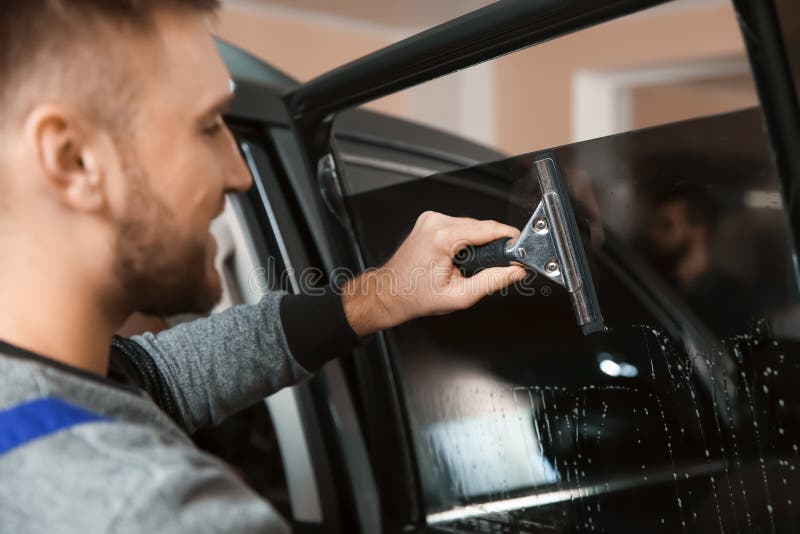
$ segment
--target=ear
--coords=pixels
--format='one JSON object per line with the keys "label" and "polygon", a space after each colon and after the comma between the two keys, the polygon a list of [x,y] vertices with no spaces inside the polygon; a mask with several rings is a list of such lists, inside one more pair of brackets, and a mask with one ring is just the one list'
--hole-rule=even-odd
{"label": "ear", "polygon": [[107,134],[76,110],[65,106],[45,105],[37,108],[28,116],[25,126],[25,137],[36,153],[41,173],[46,181],[45,185],[61,203],[75,210],[86,212],[96,212],[106,208],[105,174],[111,163],[109,159],[114,156],[113,145],[106,141]]}

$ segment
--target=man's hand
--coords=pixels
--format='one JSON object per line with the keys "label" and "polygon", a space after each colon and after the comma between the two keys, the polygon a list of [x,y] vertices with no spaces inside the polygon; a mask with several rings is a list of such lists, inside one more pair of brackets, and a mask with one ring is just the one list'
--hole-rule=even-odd
{"label": "man's hand", "polygon": [[463,277],[452,261],[458,251],[468,245],[482,245],[503,237],[515,239],[520,235],[518,229],[492,221],[482,221],[466,218],[455,218],[434,212],[424,212],[418,219],[411,233],[388,262],[381,268],[367,271],[344,286],[343,304],[348,321],[355,332],[361,336],[394,326],[420,316],[439,315],[470,307],[487,295],[525,277],[525,270],[521,266],[499,267],[484,270],[470,278]]}

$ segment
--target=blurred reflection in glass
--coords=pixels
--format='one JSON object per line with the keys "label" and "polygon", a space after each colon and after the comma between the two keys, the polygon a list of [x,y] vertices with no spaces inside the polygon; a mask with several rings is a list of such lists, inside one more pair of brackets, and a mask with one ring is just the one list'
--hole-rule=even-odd
{"label": "blurred reflection in glass", "polygon": [[712,259],[712,244],[716,236],[721,211],[706,186],[684,182],[657,190],[651,194],[649,216],[647,223],[644,248],[655,270],[682,295],[686,303],[712,331],[721,337],[726,337],[742,331],[743,327],[755,316],[755,307],[748,286],[715,265]]}

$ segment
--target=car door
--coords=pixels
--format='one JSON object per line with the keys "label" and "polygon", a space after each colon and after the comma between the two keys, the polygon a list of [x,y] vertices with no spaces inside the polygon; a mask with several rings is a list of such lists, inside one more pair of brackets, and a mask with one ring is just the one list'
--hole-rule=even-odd
{"label": "car door", "polygon": [[[491,296],[474,309],[451,316],[418,320],[366,341],[355,355],[325,369],[293,403],[306,437],[304,467],[319,500],[304,501],[301,494],[291,503],[318,502],[299,527],[396,531],[431,530],[450,532],[621,531],[795,531],[792,501],[796,498],[796,396],[792,396],[796,369],[796,196],[796,159],[787,155],[787,144],[796,139],[797,109],[786,102],[791,70],[763,58],[785,55],[768,4],[738,1],[762,96],[763,106],[510,158],[440,132],[367,114],[340,117],[330,137],[331,114],[385,92],[659,2],[542,3],[504,2],[324,77],[277,99],[242,81],[239,101],[251,109],[235,109],[232,117],[240,121],[239,141],[253,171],[271,169],[280,201],[254,199],[266,222],[288,233],[280,253],[299,269],[316,268],[323,274],[309,288],[334,278],[336,266],[362,268],[381,264],[407,232],[417,215],[426,208],[523,225],[539,198],[529,172],[535,158],[552,157],[568,180],[609,329],[589,338],[578,334],[563,290],[534,278],[517,291]],[[715,268],[694,293],[677,283],[652,245],[663,199],[691,208],[725,231],[715,235]],[[292,444],[282,446],[285,467]]]}
{"label": "car door", "polygon": [[[447,532],[704,531],[784,532],[797,530],[796,418],[797,320],[796,220],[794,158],[783,150],[796,137],[797,105],[765,97],[761,106],[510,157],[463,144],[456,148],[430,129],[405,130],[398,141],[391,131],[348,132],[346,115],[337,124],[330,154],[336,159],[337,185],[325,202],[334,222],[357,248],[351,255],[368,268],[384,262],[424,210],[524,225],[541,197],[530,171],[536,159],[551,157],[567,179],[608,329],[587,338],[577,328],[564,290],[533,276],[522,287],[486,298],[476,308],[445,317],[426,318],[392,329],[365,344],[351,366],[386,531],[425,529]],[[337,93],[357,74],[374,73],[373,85],[350,94],[382,96],[393,75],[379,61],[409,68],[394,86],[401,88],[469,62],[476,48],[456,45],[457,29],[477,31],[479,15],[441,30],[436,39],[409,41],[325,77],[287,96],[309,169],[326,151],[325,145],[304,130],[310,107],[328,111],[360,100]],[[746,33],[761,94],[791,95],[791,70],[776,71],[757,54],[776,43],[765,35],[764,4],[737,2],[743,21],[762,24],[755,33]],[[707,263],[689,275],[675,270],[675,260],[687,251],[663,245],[688,225],[705,233]],[[569,13],[571,4],[548,20],[548,29],[588,24],[589,12]],[[411,57],[415,45],[420,53],[438,51],[447,59],[436,69]],[[485,47],[509,45],[487,21]],[[506,9],[524,11],[535,22],[538,7],[512,2]],[[485,20],[506,17],[500,4],[483,12]],[[329,89],[331,102],[313,100],[322,88]]]}
{"label": "car door", "polygon": [[[628,531],[747,530],[774,526],[777,533],[797,528],[793,502],[800,487],[795,467],[798,438],[793,384],[797,379],[797,299],[788,226],[779,206],[758,204],[754,192],[775,195],[779,187],[759,109],[748,109],[427,176],[397,176],[386,185],[353,192],[347,200],[367,266],[380,265],[411,227],[420,212],[431,209],[454,215],[496,220],[519,226],[525,224],[540,197],[530,172],[534,160],[545,155],[557,160],[572,188],[585,230],[584,242],[591,243],[592,215],[602,223],[602,234],[588,250],[608,330],[585,338],[576,327],[565,290],[540,277],[509,292],[488,297],[473,309],[449,316],[421,319],[386,332],[385,338],[404,410],[427,523],[451,531],[479,531],[483,528]],[[728,227],[715,245],[722,257],[756,258],[759,268],[735,282],[725,272],[708,272],[697,291],[683,289],[669,279],[664,258],[652,254],[647,242],[655,191],[694,191],[689,184],[706,192],[701,198]],[[346,176],[360,174],[364,159],[352,158]]]}

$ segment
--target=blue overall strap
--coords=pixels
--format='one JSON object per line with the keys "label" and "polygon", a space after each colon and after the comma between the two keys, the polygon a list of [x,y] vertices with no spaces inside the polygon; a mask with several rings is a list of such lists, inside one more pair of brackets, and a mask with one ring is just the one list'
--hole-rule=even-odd
{"label": "blue overall strap", "polygon": [[23,403],[13,406],[0,412],[0,456],[15,448],[34,440],[83,423],[109,420],[104,417],[56,398],[46,397]]}

